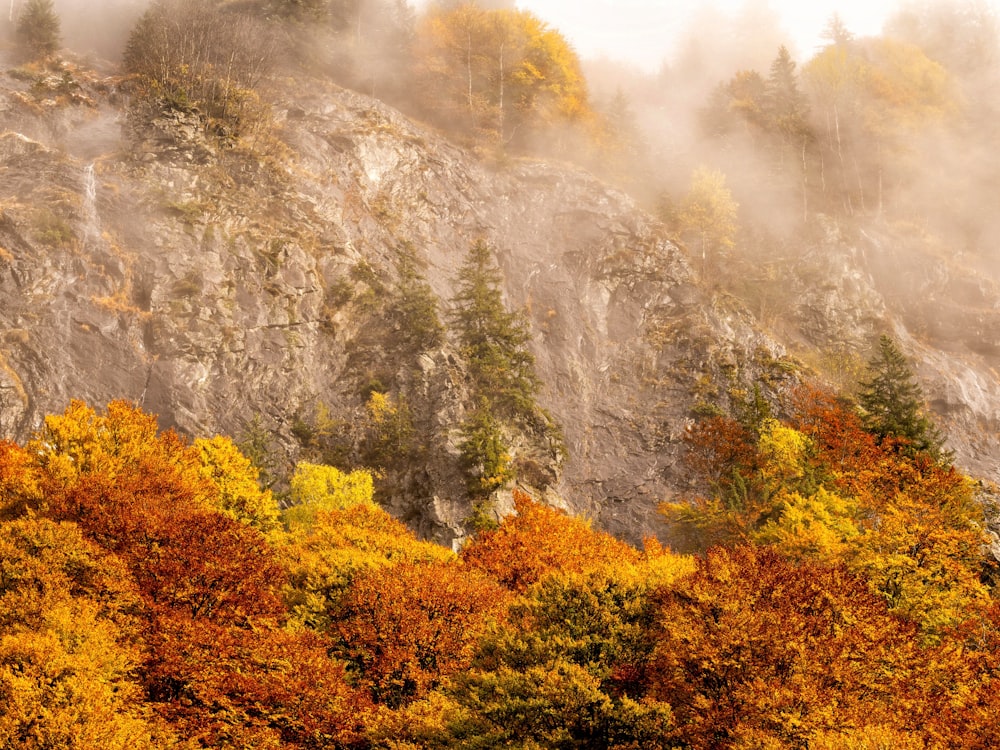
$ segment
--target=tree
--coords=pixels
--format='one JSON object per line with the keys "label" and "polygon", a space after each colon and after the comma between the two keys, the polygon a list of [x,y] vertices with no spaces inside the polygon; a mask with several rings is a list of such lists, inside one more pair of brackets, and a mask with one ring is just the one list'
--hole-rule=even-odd
{"label": "tree", "polygon": [[354,578],[361,573],[377,568],[404,562],[416,563],[453,561],[456,557],[451,550],[433,543],[421,541],[402,523],[374,504],[359,503],[340,510],[319,511],[310,525],[292,524],[286,544],[281,549],[282,560],[289,573],[289,586],[285,593],[285,601],[295,623],[324,633],[330,629],[331,613],[336,610]]}
{"label": "tree", "polygon": [[258,17],[222,5],[194,0],[156,0],[137,22],[129,37],[123,59],[125,71],[134,76],[136,86],[133,113],[145,113],[144,107],[155,112],[164,106],[185,110],[197,109],[205,118],[205,126],[220,136],[234,137],[255,132],[269,123],[269,115],[256,90],[269,73],[276,55],[276,38]]}
{"label": "tree", "polygon": [[839,15],[840,14],[834,13],[828,19],[821,37],[830,42],[835,46],[843,47],[849,45],[854,39],[853,33],[849,31]]}
{"label": "tree", "polygon": [[320,634],[308,631],[288,631],[269,623],[255,622],[253,627],[224,626],[207,621],[164,616],[150,639],[150,652],[144,672],[147,689],[159,712],[168,718],[180,736],[194,740],[193,747],[221,748],[286,748],[290,750],[359,747],[357,732],[371,704],[364,692],[348,684],[344,663],[330,658],[331,641]]}
{"label": "tree", "polygon": [[693,173],[690,189],[681,204],[677,217],[681,235],[693,240],[700,251],[703,273],[708,271],[707,263],[710,257],[714,260],[735,246],[738,204],[725,184],[725,176],[721,171],[700,167]]}
{"label": "tree", "polygon": [[507,415],[527,418],[534,415],[535,408],[534,398],[540,384],[534,371],[535,359],[527,347],[531,335],[524,313],[506,311],[501,290],[502,276],[487,242],[479,239],[471,248],[459,272],[451,317],[457,328],[462,352],[469,363],[477,394]]}
{"label": "tree", "polygon": [[948,72],[915,45],[887,38],[875,38],[849,43],[828,45],[804,66],[804,76],[823,124],[824,137],[818,154],[824,190],[837,189],[845,211],[852,216],[857,211],[883,210],[886,200],[886,187],[902,184],[912,161],[914,135],[941,122],[955,107]]}
{"label": "tree", "polygon": [[283,514],[285,522],[310,524],[319,512],[344,509],[357,505],[373,505],[374,482],[371,473],[365,470],[355,470],[347,474],[332,466],[303,462],[297,463],[290,485],[290,500],[292,504]]}
{"label": "tree", "polygon": [[278,507],[270,490],[261,490],[259,482],[259,471],[228,437],[216,436],[210,439],[199,438],[194,441],[193,448],[198,454],[201,465],[201,474],[211,482],[217,493],[212,499],[211,506],[221,511],[233,519],[247,524],[268,535],[279,528]]}
{"label": "tree", "polygon": [[37,58],[42,58],[50,56],[59,48],[60,40],[60,20],[54,8],[53,0],[28,0],[18,18],[16,29],[16,38],[19,45],[29,54]]}
{"label": "tree", "polygon": [[765,97],[767,113],[773,127],[784,137],[795,140],[806,131],[807,102],[804,96],[798,87],[795,62],[791,58],[788,50],[783,44],[779,49],[778,54],[772,63],[766,84]]}
{"label": "tree", "polygon": [[943,447],[944,440],[936,427],[924,411],[922,390],[916,381],[907,359],[892,338],[883,334],[879,341],[878,351],[868,363],[867,377],[860,383],[859,399],[865,428],[883,440],[890,437],[904,440],[914,450],[928,453],[938,459],[947,460],[948,456]]}
{"label": "tree", "polygon": [[920,655],[913,640],[915,627],[887,613],[884,602],[867,590],[866,582],[840,568],[811,564],[793,565],[773,551],[750,547],[712,549],[698,562],[697,571],[653,593],[654,621],[650,635],[656,647],[645,668],[649,697],[669,704],[675,713],[677,730],[669,737],[680,747],[808,747],[811,734],[839,730],[845,727],[883,724],[901,729],[911,726],[911,712],[898,698],[908,687]]}
{"label": "tree", "polygon": [[501,615],[506,605],[506,593],[485,575],[455,563],[401,563],[374,568],[355,577],[334,615],[333,630],[337,633],[340,653],[360,677],[361,684],[369,688],[375,701],[394,707],[423,696],[444,678],[466,668],[472,659],[476,643],[493,618]]}
{"label": "tree", "polygon": [[631,683],[629,666],[643,662],[654,646],[649,638],[650,613],[649,578],[629,576],[629,565],[620,570],[607,570],[587,575],[554,573],[535,584],[513,604],[505,621],[483,638],[471,668],[455,679],[450,693],[471,715],[461,728],[473,734],[483,747],[549,747],[666,748],[665,734],[674,726],[668,704],[643,699],[641,686]]}
{"label": "tree", "polygon": [[86,537],[119,556],[128,566],[149,606],[158,611],[180,612],[191,619],[202,618],[221,623],[244,622],[249,618],[274,616],[281,607],[277,595],[284,577],[266,540],[258,530],[218,512],[218,489],[202,473],[198,453],[170,430],[159,435],[155,419],[124,400],[108,404],[106,415],[99,415],[82,403],[74,400],[64,414],[47,416],[44,431],[29,445],[41,470],[44,499],[38,508],[51,518],[78,523]]}
{"label": "tree", "polygon": [[585,119],[589,114],[586,89],[578,58],[564,38],[529,12],[514,10],[486,10],[468,2],[454,8],[436,7],[429,12],[416,33],[420,75],[427,89],[427,105],[453,126],[465,122],[469,131],[505,145],[513,139],[530,144],[532,134]]}
{"label": "tree", "polygon": [[569,516],[563,512],[537,503],[522,492],[514,492],[515,514],[504,519],[498,528],[481,533],[461,551],[461,556],[466,565],[483,571],[509,589],[521,593],[552,572],[585,573],[608,569],[617,569],[639,561],[640,555],[634,548],[602,532],[594,531],[586,521]]}
{"label": "tree", "polygon": [[483,399],[479,405],[462,424],[462,439],[460,445],[462,466],[468,478],[467,486],[474,502],[473,526],[480,529],[490,526],[494,522],[489,516],[490,507],[487,500],[493,492],[505,486],[515,478],[509,452],[504,442],[500,426],[491,413],[489,402]]}
{"label": "tree", "polygon": [[0,746],[39,750],[55,747],[77,750],[100,747],[110,750],[150,749],[171,744],[165,732],[159,732],[142,704],[142,690],[135,676],[141,666],[139,637],[143,614],[135,584],[122,562],[85,539],[77,526],[34,517],[0,523],[0,703]]}
{"label": "tree", "polygon": [[409,255],[402,255],[398,263],[399,280],[395,293],[390,297],[386,311],[386,317],[392,324],[400,347],[408,352],[417,353],[433,349],[441,345],[444,339],[444,329],[438,314],[438,298],[424,277],[420,274],[414,261]]}

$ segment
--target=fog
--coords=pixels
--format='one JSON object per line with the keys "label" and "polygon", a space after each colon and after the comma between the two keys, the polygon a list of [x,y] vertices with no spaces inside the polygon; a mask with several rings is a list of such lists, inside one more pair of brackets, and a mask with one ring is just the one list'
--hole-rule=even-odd
{"label": "fog", "polygon": [[[887,2],[799,5],[765,0],[687,4],[542,0],[521,0],[516,7],[533,11],[564,36],[582,58],[588,101],[602,128],[616,139],[612,147],[581,146],[586,136],[557,128],[529,133],[526,126],[505,131],[503,110],[496,149],[571,159],[632,193],[640,203],[669,220],[699,166],[720,170],[739,207],[745,247],[762,234],[782,243],[802,231],[815,215],[916,221],[975,255],[995,257],[1000,224],[992,207],[1000,181],[993,157],[1000,145],[996,92],[1000,74],[996,7],[980,0],[912,0],[893,9]],[[455,129],[455,112],[436,105],[443,94],[425,74],[430,67],[420,40],[422,18],[432,7],[458,7],[458,2],[431,4],[398,0],[332,0],[324,5],[325,16],[290,18],[288,8],[309,5],[272,0],[228,0],[219,4],[229,11],[253,12],[270,24],[280,20],[288,42],[268,45],[285,53],[279,61],[380,98],[433,125]],[[109,72],[119,71],[125,42],[148,0],[55,0],[65,47],[86,62]],[[802,99],[794,128],[773,110],[775,62],[782,46],[790,50],[794,93]],[[828,11],[837,8],[845,37],[838,42],[830,36]],[[10,0],[6,16],[8,33],[25,0]],[[834,45],[847,66],[833,85]],[[512,8],[510,0],[481,1],[481,7]],[[480,135],[458,132],[460,141],[475,144]]]}

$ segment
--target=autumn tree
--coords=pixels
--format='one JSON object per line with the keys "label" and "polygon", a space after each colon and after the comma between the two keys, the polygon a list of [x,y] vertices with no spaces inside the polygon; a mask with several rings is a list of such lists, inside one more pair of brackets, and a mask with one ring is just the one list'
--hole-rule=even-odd
{"label": "autumn tree", "polygon": [[306,631],[293,632],[277,628],[274,623],[257,622],[253,628],[237,628],[208,621],[169,617],[162,619],[150,639],[151,654],[145,666],[144,676],[152,702],[182,736],[193,739],[200,747],[221,748],[287,747],[291,750],[354,746],[358,743],[363,718],[371,703],[365,694],[348,684],[344,664],[328,657],[332,644],[318,633]]}
{"label": "autumn tree", "polygon": [[216,436],[210,439],[201,438],[194,440],[193,449],[198,453],[201,475],[212,483],[216,491],[212,496],[216,508],[235,520],[248,524],[265,534],[273,533],[279,528],[278,509],[277,503],[269,490],[261,490],[259,482],[259,471],[228,437]]}
{"label": "autumn tree", "polygon": [[373,505],[374,480],[370,472],[362,469],[346,473],[332,466],[302,461],[297,464],[290,482],[290,507],[284,511],[283,517],[286,523],[302,523],[308,525],[319,512],[344,509],[357,505]]}
{"label": "autumn tree", "polygon": [[356,576],[332,616],[332,627],[340,644],[338,651],[348,662],[375,701],[394,707],[424,695],[443,679],[467,667],[471,661],[475,646],[492,618],[502,614],[506,597],[498,585],[480,573],[455,563],[402,563],[377,567]]}
{"label": "autumn tree", "polygon": [[135,676],[141,664],[142,605],[134,581],[121,561],[85,539],[76,525],[35,518],[0,523],[0,698],[5,708],[0,714],[0,745],[31,750],[53,747],[82,750],[97,747],[119,750],[159,747],[171,740],[170,733],[142,704],[143,692]]}
{"label": "autumn tree", "polygon": [[286,544],[280,549],[281,559],[288,573],[288,585],[283,594],[292,620],[299,625],[324,633],[331,628],[331,617],[356,576],[367,571],[401,562],[416,563],[446,562],[455,560],[454,552],[439,545],[418,540],[411,530],[376,505],[360,502],[341,509],[318,511],[308,525],[292,524]]}
{"label": "autumn tree", "polygon": [[938,642],[942,633],[983,608],[988,598],[981,576],[992,567],[983,554],[983,509],[976,501],[972,482],[950,466],[939,463],[925,453],[900,450],[901,444],[890,435],[880,441],[864,429],[858,416],[844,404],[814,389],[802,389],[793,399],[797,412],[792,424],[767,420],[755,443],[739,442],[739,434],[718,426],[693,431],[700,443],[691,454],[695,468],[716,458],[727,461],[733,479],[724,484],[709,485],[705,494],[664,504],[661,509],[672,525],[672,532],[695,549],[717,544],[751,543],[771,547],[792,559],[843,565],[864,577],[873,593],[881,597],[892,610],[918,624],[925,642]]}
{"label": "autumn tree", "polygon": [[879,340],[878,350],[869,362],[866,376],[861,382],[858,396],[865,427],[881,439],[893,437],[907,442],[913,450],[926,452],[937,458],[947,459],[942,436],[925,412],[922,391],[905,356],[890,336],[882,335]]}
{"label": "autumn tree", "polygon": [[482,570],[511,590],[523,591],[551,572],[589,572],[606,567],[619,567],[639,560],[639,553],[633,548],[604,533],[593,530],[587,522],[567,515],[563,512],[537,503],[524,493],[515,492],[515,514],[504,519],[498,528],[481,533],[461,551],[461,556],[467,565]]}
{"label": "autumn tree", "polygon": [[845,726],[884,725],[902,730],[908,727],[909,712],[895,700],[906,686],[916,659],[913,626],[887,613],[883,602],[869,592],[864,581],[839,568],[807,564],[794,566],[774,552],[750,547],[711,550],[698,564],[698,571],[653,595],[655,623],[651,634],[656,646],[645,669],[649,697],[669,704],[676,716],[676,728],[669,738],[684,747],[806,747],[812,735],[839,730]]}
{"label": "autumn tree", "polygon": [[22,447],[10,441],[0,440],[0,519],[16,518],[21,516],[30,508],[38,508],[42,501],[42,491],[40,483],[42,476],[34,456]]}
{"label": "autumn tree", "polygon": [[823,133],[816,156],[819,162],[820,178],[817,182],[830,197],[836,196],[846,214],[884,211],[890,185],[903,184],[912,163],[914,137],[945,120],[954,107],[947,71],[914,45],[887,38],[868,40],[829,44],[804,66],[803,76],[813,100],[818,132]]}
{"label": "autumn tree", "polygon": [[706,106],[699,113],[701,127],[709,135],[716,137],[724,137],[734,134],[744,135],[755,149],[768,130],[767,109],[767,85],[760,73],[754,70],[740,70],[729,81],[719,84],[713,91]]}
{"label": "autumn tree", "polygon": [[709,259],[715,262],[735,246],[738,205],[725,183],[725,177],[721,172],[700,166],[693,174],[690,188],[681,203],[676,219],[681,236],[694,244],[700,254],[703,273],[707,272]]}
{"label": "autumn tree", "polygon": [[469,132],[480,134],[504,146],[513,139],[530,144],[532,134],[581,120],[588,115],[587,93],[577,57],[563,37],[527,11],[483,9],[469,2],[454,8],[439,7],[431,9],[417,30],[417,52],[421,75],[427,89],[427,105],[452,123],[465,122]]}

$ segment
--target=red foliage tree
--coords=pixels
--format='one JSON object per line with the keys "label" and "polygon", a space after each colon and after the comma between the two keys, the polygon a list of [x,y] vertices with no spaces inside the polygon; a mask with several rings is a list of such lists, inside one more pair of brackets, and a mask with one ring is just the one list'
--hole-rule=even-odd
{"label": "red foliage tree", "polygon": [[405,562],[370,570],[356,577],[334,616],[334,627],[341,644],[340,651],[359,675],[361,684],[368,687],[376,701],[394,706],[424,695],[446,677],[468,667],[471,662],[476,644],[491,619],[502,614],[507,600],[505,592],[484,576],[460,564]]}

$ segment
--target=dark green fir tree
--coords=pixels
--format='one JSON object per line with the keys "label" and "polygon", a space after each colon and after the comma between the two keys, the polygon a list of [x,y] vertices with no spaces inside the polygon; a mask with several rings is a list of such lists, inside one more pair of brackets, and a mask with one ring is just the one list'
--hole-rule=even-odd
{"label": "dark green fir tree", "polygon": [[922,391],[906,358],[896,343],[888,335],[881,335],[878,350],[868,364],[867,375],[860,383],[859,400],[863,423],[866,429],[882,439],[895,438],[903,440],[914,451],[927,453],[939,460],[946,460],[951,457],[943,448],[944,439],[937,428],[924,411]]}
{"label": "dark green fir tree", "polygon": [[502,277],[489,246],[482,240],[472,246],[458,275],[457,292],[453,300],[452,318],[458,332],[462,353],[469,363],[478,393],[486,397],[502,412],[514,417],[531,418],[536,410],[535,398],[539,385],[534,368],[534,357],[527,348],[530,336],[527,320],[521,312],[508,312],[503,302],[501,288]]}

